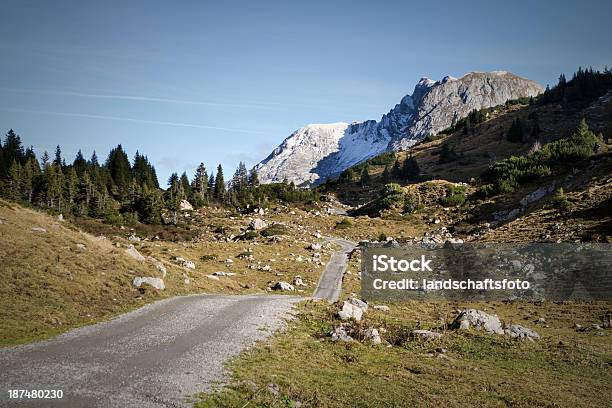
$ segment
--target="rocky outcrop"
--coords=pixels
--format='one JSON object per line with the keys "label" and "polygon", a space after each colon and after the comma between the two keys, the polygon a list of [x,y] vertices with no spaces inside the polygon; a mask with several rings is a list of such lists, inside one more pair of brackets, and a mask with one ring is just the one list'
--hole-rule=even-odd
{"label": "rocky outcrop", "polygon": [[472,72],[458,79],[448,76],[439,81],[422,78],[417,84],[412,94],[404,96],[399,103],[378,121],[370,120],[354,123],[312,124],[297,130],[290,136],[265,159],[256,166],[260,180],[264,183],[290,181],[300,184],[317,184],[366,159],[388,150],[398,150],[408,148],[429,135],[437,133],[447,128],[454,122],[468,115],[469,111],[500,105],[511,99],[538,95],[543,91],[542,87],[534,82],[503,71],[486,73]]}
{"label": "rocky outcrop", "polygon": [[135,277],[132,283],[134,287],[140,288],[143,284],[146,284],[151,286],[159,290],[164,290],[165,286],[164,282],[161,278],[147,277]]}

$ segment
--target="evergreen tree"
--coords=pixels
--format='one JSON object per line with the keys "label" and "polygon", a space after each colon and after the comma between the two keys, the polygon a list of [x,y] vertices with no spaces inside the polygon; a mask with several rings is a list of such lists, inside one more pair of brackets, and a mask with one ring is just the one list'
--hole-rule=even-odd
{"label": "evergreen tree", "polygon": [[221,164],[219,164],[217,170],[214,188],[214,196],[219,202],[223,203],[225,199],[226,191],[223,170]]}
{"label": "evergreen tree", "polygon": [[24,163],[25,159],[25,154],[20,137],[12,129],[6,134],[2,148],[2,166],[0,169],[0,176],[6,177],[14,161],[20,164]]}
{"label": "evergreen tree", "polygon": [[129,160],[127,155],[120,144],[118,146],[110,151],[106,164],[109,171],[112,182],[117,188],[117,192],[120,198],[124,198],[129,194],[129,190],[132,178],[132,172]]}
{"label": "evergreen tree", "polygon": [[524,132],[525,127],[523,122],[520,118],[516,118],[512,123],[510,128],[506,136],[507,140],[514,143],[523,143],[525,135],[525,130]]}
{"label": "evergreen tree", "polygon": [[53,163],[56,164],[61,167],[63,163],[61,155],[61,149],[59,145],[57,145],[56,148],[55,154],[55,158]]}
{"label": "evergreen tree", "polygon": [[197,197],[197,204],[200,205],[206,202],[208,195],[208,175],[204,163],[200,163],[196,170],[192,184],[194,196]]}
{"label": "evergreen tree", "polygon": [[185,197],[190,197],[191,195],[191,187],[189,179],[186,173],[187,172],[183,172],[180,179],[181,187],[182,190]]}
{"label": "evergreen tree", "polygon": [[250,174],[249,180],[248,183],[251,190],[253,190],[259,187],[260,183],[257,170],[255,169],[253,169]]}
{"label": "evergreen tree", "polygon": [[420,175],[420,168],[416,159],[412,154],[404,161],[401,173],[403,177],[407,180],[413,180],[417,179]]}
{"label": "evergreen tree", "polygon": [[243,198],[246,194],[248,187],[248,172],[245,164],[241,161],[238,166],[232,179],[232,189],[235,193],[236,198]]}
{"label": "evergreen tree", "polygon": [[399,159],[396,159],[391,171],[391,174],[394,178],[399,179],[402,177],[402,172],[400,164]]}
{"label": "evergreen tree", "polygon": [[215,173],[211,173],[208,183],[208,196],[214,198],[215,179],[214,174]]}
{"label": "evergreen tree", "polygon": [[77,154],[72,166],[75,170],[77,174],[79,177],[83,175],[87,168],[87,161],[85,160],[81,150],[78,150]]}
{"label": "evergreen tree", "polygon": [[388,166],[385,166],[385,167],[382,174],[382,179],[385,184],[387,184],[390,180],[390,172]]}
{"label": "evergreen tree", "polygon": [[366,164],[363,168],[360,177],[360,182],[363,188],[364,187],[371,183],[371,178],[369,172],[369,165]]}

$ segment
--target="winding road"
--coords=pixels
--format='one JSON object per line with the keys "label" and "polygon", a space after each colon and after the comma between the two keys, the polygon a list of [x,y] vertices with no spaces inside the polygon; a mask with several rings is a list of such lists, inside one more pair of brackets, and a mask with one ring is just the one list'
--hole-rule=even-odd
{"label": "winding road", "polygon": [[[224,362],[283,326],[286,318],[290,317],[293,304],[305,298],[293,296],[271,295],[191,295],[171,298],[153,303],[109,321],[73,330],[50,340],[19,346],[0,349],[0,407],[123,407],[154,408],[191,406],[190,399],[199,392],[210,391],[226,381]],[[313,295],[314,299],[338,300],[343,274],[347,268],[348,253],[356,246],[353,242],[329,237],[326,242],[338,243],[343,249],[334,253],[321,276]],[[9,399],[9,390],[63,390],[63,399]]]}

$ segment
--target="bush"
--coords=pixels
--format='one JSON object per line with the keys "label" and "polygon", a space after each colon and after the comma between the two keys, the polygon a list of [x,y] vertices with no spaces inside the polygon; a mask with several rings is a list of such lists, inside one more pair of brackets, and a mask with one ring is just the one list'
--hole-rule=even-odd
{"label": "bush", "polygon": [[262,230],[260,233],[262,236],[267,237],[281,235],[287,235],[289,232],[286,226],[285,225],[276,223]]}
{"label": "bush", "polygon": [[467,196],[463,193],[458,193],[456,194],[452,194],[442,198],[439,200],[440,204],[444,206],[445,207],[453,207],[462,205],[465,201]]}
{"label": "bush", "polygon": [[387,240],[387,237],[385,233],[381,232],[379,235],[377,240],[380,242],[383,242]]}
{"label": "bush", "polygon": [[381,205],[384,209],[387,209],[400,204],[404,202],[404,191],[400,185],[396,183],[390,183],[385,185],[382,192]]}
{"label": "bush", "polygon": [[352,225],[352,223],[350,219],[346,218],[344,218],[335,225],[335,228],[338,229],[343,229],[350,228]]}
{"label": "bush", "polygon": [[566,196],[562,187],[560,187],[552,198],[552,202],[555,208],[565,212],[571,211],[573,207],[573,203],[569,200],[567,196]]}

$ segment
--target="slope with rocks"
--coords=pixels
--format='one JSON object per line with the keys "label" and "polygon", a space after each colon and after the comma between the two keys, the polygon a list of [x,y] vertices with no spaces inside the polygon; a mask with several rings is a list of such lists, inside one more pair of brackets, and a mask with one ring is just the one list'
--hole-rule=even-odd
{"label": "slope with rocks", "polygon": [[308,125],[296,131],[290,136],[264,160],[255,167],[262,182],[266,183],[286,180],[301,184],[317,184],[355,164],[385,151],[406,149],[429,135],[437,133],[450,126],[473,110],[495,106],[512,99],[534,96],[542,92],[541,86],[534,82],[503,71],[486,73],[471,72],[458,79],[448,76],[438,82],[423,77],[417,84],[412,94],[404,96],[400,102],[377,122],[372,120],[350,124],[342,123],[323,125]]}

